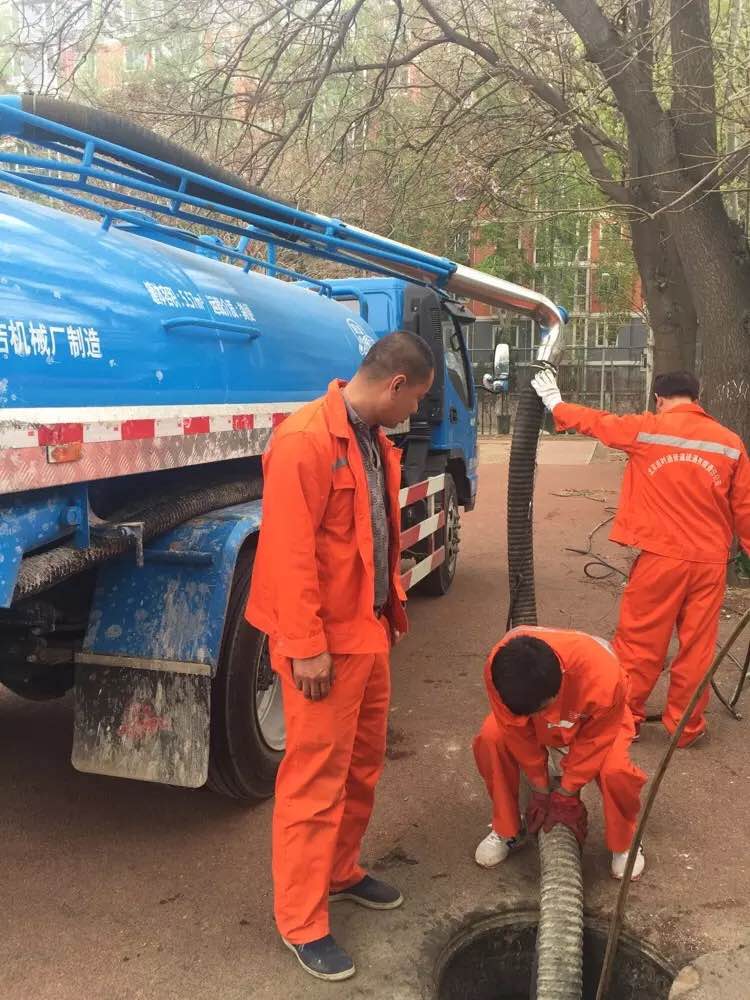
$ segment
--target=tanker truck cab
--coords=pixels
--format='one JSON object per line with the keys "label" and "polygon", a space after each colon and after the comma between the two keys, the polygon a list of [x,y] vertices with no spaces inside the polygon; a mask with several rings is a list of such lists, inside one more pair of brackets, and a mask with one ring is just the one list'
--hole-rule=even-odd
{"label": "tanker truck cab", "polygon": [[[167,140],[115,116],[46,97],[0,97],[0,180],[0,615],[0,682],[19,695],[40,700],[73,692],[73,765],[83,771],[193,787],[204,785],[246,802],[270,796],[285,744],[279,682],[271,670],[266,638],[243,619],[263,515],[261,457],[275,427],[294,410],[323,394],[332,378],[351,378],[375,338],[397,329],[408,329],[429,342],[436,362],[435,382],[409,425],[388,430],[402,447],[402,586],[438,596],[450,589],[458,563],[461,507],[471,511],[476,497],[476,401],[463,331],[473,319],[459,300],[488,294],[489,301],[535,315],[544,304],[537,294],[424,252],[273,199]],[[313,279],[295,267],[307,257],[374,276],[342,280]]]}
{"label": "tanker truck cab", "polygon": [[362,317],[378,337],[397,329],[406,329],[421,336],[429,343],[436,361],[436,373],[432,388],[398,444],[406,450],[404,467],[406,482],[414,482],[428,474],[448,470],[454,478],[459,503],[468,510],[473,509],[477,487],[476,395],[464,331],[474,323],[474,316],[458,300],[437,294],[434,290],[400,280],[374,278],[329,280],[332,297]]}
{"label": "tanker truck cab", "polygon": [[[403,450],[403,480],[406,487],[437,476],[445,476],[445,490],[432,504],[428,501],[412,505],[403,512],[404,529],[409,528],[423,519],[442,512],[445,519],[444,560],[420,585],[421,592],[437,596],[447,592],[455,576],[460,542],[460,507],[469,512],[474,507],[477,490],[477,456],[476,397],[464,332],[474,321],[474,316],[457,300],[423,286],[392,278],[336,279],[327,282],[332,298],[356,313],[380,337],[393,330],[406,329],[424,338],[430,346],[436,363],[435,377],[432,387],[407,427],[394,429],[393,439]],[[404,551],[403,571],[428,554],[428,543],[422,541]]]}

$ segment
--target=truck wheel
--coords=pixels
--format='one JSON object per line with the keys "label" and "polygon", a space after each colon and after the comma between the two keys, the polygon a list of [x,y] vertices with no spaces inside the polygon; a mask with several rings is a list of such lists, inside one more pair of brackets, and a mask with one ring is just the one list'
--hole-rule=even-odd
{"label": "truck wheel", "polygon": [[24,671],[0,675],[0,682],[16,695],[32,701],[44,701],[62,698],[74,685],[74,676],[72,667],[61,665],[59,666],[39,666],[35,668],[27,667]]}
{"label": "truck wheel", "polygon": [[[419,592],[432,596],[442,596],[450,589],[455,575],[460,542],[460,512],[456,487],[452,476],[446,472],[442,507],[446,514],[442,538],[436,535],[436,541],[445,546],[445,558],[438,568],[428,575],[418,586]],[[441,509],[440,504],[436,503],[436,510]]]}
{"label": "truck wheel", "polygon": [[246,623],[244,616],[255,551],[246,551],[240,555],[230,596],[220,659],[212,687],[210,750],[208,785],[215,791],[246,802],[254,802],[270,797],[273,793],[277,769],[283,756],[285,737],[280,681],[271,669],[267,636]]}

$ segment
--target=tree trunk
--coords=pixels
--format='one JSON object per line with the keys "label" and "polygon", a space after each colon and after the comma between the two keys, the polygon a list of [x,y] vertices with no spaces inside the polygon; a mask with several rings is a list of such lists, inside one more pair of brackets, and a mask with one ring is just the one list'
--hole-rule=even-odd
{"label": "tree trunk", "polygon": [[696,360],[697,318],[692,293],[666,219],[649,217],[659,206],[658,197],[646,174],[636,139],[631,134],[629,145],[629,169],[632,180],[629,186],[631,204],[645,214],[631,217],[630,226],[634,255],[642,283],[643,294],[648,308],[650,325],[654,335],[654,374],[678,370],[694,371]]}
{"label": "tree trunk", "polygon": [[692,296],[672,237],[657,220],[642,219],[631,222],[632,245],[643,288],[643,294],[648,308],[649,322],[654,334],[654,370],[656,374],[677,370],[694,371],[696,359],[697,318]]}
{"label": "tree trunk", "polygon": [[582,38],[589,58],[599,67],[623,115],[639,168],[634,177],[646,177],[655,197],[646,196],[660,207],[655,219],[670,232],[696,312],[698,339],[698,365],[707,407],[715,417],[738,432],[746,442],[750,439],[750,260],[740,244],[719,192],[706,193],[719,177],[710,170],[715,165],[716,116],[712,42],[708,0],[671,0],[671,21],[673,114],[665,112],[653,87],[648,63],[630,58],[622,38],[595,0],[550,0]]}
{"label": "tree trunk", "polygon": [[719,194],[692,205],[687,211],[671,213],[669,222],[696,308],[698,324],[698,368],[703,384],[703,396],[712,415],[739,433],[747,444],[750,439],[750,260],[740,245]]}

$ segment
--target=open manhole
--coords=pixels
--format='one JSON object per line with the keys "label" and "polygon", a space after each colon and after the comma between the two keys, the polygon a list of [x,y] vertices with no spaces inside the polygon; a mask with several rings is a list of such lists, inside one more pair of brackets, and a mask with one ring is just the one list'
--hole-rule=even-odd
{"label": "open manhole", "polygon": [[[535,915],[514,913],[489,917],[461,931],[444,950],[438,962],[436,1000],[529,1000],[537,927]],[[655,951],[628,935],[621,936],[608,1000],[667,1000],[676,972]],[[583,957],[583,1000],[594,1000],[606,946],[608,925],[588,918],[585,922]]]}

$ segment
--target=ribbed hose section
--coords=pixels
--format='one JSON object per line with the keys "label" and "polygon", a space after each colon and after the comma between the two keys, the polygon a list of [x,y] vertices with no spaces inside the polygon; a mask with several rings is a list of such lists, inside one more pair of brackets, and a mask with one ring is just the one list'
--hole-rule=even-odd
{"label": "ribbed hose section", "polygon": [[[539,832],[539,845],[541,869],[540,916],[536,948],[535,970],[530,993],[531,1000],[580,1000],[582,992],[583,892],[579,845],[573,833],[566,827],[558,825],[549,833]],[[512,626],[537,624],[534,577],[533,538],[533,497],[538,440],[544,416],[544,405],[530,385],[520,395],[514,426],[509,466],[508,503],[508,554],[510,601],[509,621]]]}
{"label": "ribbed hose section", "polygon": [[536,987],[531,996],[532,1000],[581,1000],[583,984],[582,948],[583,944],[583,888],[579,845],[574,834],[566,826],[558,825],[548,833],[539,832],[539,847],[541,870],[540,903],[540,916],[536,948]]}
{"label": "ribbed hose section", "polygon": [[533,495],[538,438],[544,414],[544,406],[532,387],[528,386],[520,394],[512,439],[509,466],[507,531],[508,535],[508,557],[510,600],[509,620],[512,625],[537,624],[534,579],[533,536]]}
{"label": "ribbed hose section", "polygon": [[[144,522],[143,537],[144,542],[193,518],[217,509],[259,499],[262,495],[262,478],[258,476],[213,484],[207,487],[161,497],[158,501],[146,498],[114,513],[108,521],[113,525],[122,522]],[[104,539],[83,550],[63,545],[44,553],[24,559],[19,574],[14,595],[14,602],[30,597],[64,580],[133,549],[133,539],[125,536]]]}

